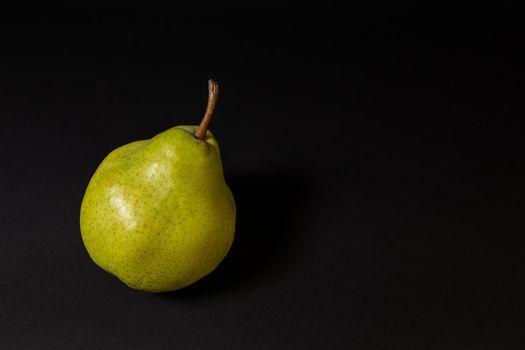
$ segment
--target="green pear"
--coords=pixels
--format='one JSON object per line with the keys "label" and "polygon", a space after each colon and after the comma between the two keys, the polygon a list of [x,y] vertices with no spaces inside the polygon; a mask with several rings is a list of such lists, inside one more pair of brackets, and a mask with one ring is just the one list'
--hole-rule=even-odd
{"label": "green pear", "polygon": [[206,113],[200,126],[177,126],[148,139],[130,143],[114,150],[102,161],[89,183],[81,205],[80,226],[83,242],[92,260],[103,269],[117,277],[132,288],[149,292],[166,292],[188,286],[213,271],[227,254],[234,238],[236,209],[232,194],[224,179],[218,143],[208,128],[218,96],[218,84],[210,79],[208,106]]}

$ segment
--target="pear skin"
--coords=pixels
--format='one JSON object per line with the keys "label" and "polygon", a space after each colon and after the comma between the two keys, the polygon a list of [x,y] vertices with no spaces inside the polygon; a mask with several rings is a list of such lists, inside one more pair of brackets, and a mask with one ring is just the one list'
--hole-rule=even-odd
{"label": "pear skin", "polygon": [[[130,287],[149,292],[162,292],[171,291],[188,286],[213,271],[228,253],[234,238],[236,209],[233,196],[224,179],[219,147],[215,138],[207,128],[208,119],[202,131],[203,126],[177,126],[161,133],[151,139],[133,142],[112,151],[102,162],[89,182],[81,205],[80,226],[83,242],[92,260],[103,269],[117,277]],[[197,137],[198,129],[202,134]]]}

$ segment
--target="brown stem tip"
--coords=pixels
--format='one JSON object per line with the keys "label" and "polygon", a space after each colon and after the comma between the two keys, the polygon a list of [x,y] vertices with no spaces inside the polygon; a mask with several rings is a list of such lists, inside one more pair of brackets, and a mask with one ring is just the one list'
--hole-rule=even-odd
{"label": "brown stem tip", "polygon": [[203,140],[205,136],[212,117],[216,106],[219,92],[219,87],[217,82],[211,79],[208,82],[209,94],[207,106],[205,114],[200,124],[195,133],[195,137],[198,139]]}

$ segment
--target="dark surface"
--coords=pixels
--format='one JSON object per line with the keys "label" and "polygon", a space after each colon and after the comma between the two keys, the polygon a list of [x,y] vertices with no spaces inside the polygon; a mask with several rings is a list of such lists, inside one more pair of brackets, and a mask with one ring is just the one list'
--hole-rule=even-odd
{"label": "dark surface", "polygon": [[[184,11],[135,2],[128,7],[68,5],[33,9],[13,7],[1,12],[2,63],[0,74],[0,349],[156,349],[160,348],[253,349],[525,349],[524,226],[523,107],[524,17],[510,8],[414,8],[289,6],[277,8],[218,6],[206,11],[200,2]],[[239,206],[237,236],[229,256],[213,274],[185,289],[161,296],[133,291],[92,263],[81,242],[78,221],[80,203],[89,178],[105,155],[117,146],[154,135],[174,125],[199,123],[206,100],[206,80],[212,76],[221,84],[221,100],[212,128],[221,145],[226,176]]]}

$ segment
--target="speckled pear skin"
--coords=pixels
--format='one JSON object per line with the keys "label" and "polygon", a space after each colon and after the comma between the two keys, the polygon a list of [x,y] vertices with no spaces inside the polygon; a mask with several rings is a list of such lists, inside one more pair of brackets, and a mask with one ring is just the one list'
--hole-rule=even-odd
{"label": "speckled pear skin", "polygon": [[193,136],[197,126],[178,126],[161,133],[149,140],[132,142],[113,151],[103,160],[90,181],[82,202],[80,216],[80,225],[83,242],[90,256],[97,265],[116,276],[130,287],[149,292],[167,292],[187,286],[213,271],[227,254],[234,237],[236,208],[232,194],[224,179],[218,144],[209,130],[202,141]]}

